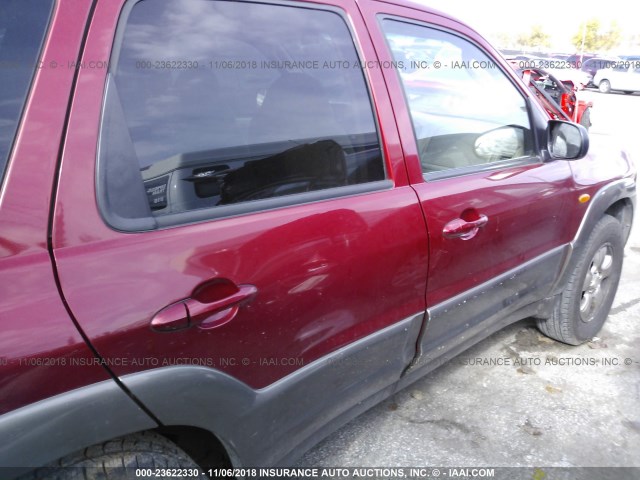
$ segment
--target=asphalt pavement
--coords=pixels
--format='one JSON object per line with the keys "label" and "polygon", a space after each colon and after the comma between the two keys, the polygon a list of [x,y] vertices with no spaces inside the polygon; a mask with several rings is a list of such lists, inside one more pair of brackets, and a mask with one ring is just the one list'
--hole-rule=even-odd
{"label": "asphalt pavement", "polygon": [[[413,467],[430,466],[477,467],[640,467],[640,225],[640,217],[636,214],[636,222],[625,251],[623,274],[611,314],[599,336],[589,343],[574,347],[555,342],[539,334],[531,320],[521,321],[495,334],[349,423],[306,454],[298,467]],[[640,166],[640,131],[638,125],[640,94],[601,94],[596,91],[585,91],[580,96],[594,102],[592,135],[610,135],[633,155]],[[629,478],[640,478],[640,469],[627,472]],[[542,471],[537,478],[553,478]]]}

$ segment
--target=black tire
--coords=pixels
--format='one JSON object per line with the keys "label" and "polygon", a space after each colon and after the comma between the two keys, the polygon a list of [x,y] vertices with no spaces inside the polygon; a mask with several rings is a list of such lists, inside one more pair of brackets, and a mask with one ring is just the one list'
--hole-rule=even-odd
{"label": "black tire", "polygon": [[538,321],[538,327],[545,335],[562,342],[573,345],[578,345],[592,339],[601,329],[608,315],[616,293],[621,273],[624,246],[622,228],[618,220],[606,214],[595,226],[570,276],[564,291],[558,297],[551,318]]}
{"label": "black tire", "polygon": [[[136,478],[136,468],[153,469],[197,469],[201,471],[201,476],[189,476],[189,478],[208,479],[202,470],[183,450],[163,436],[153,432],[142,432],[107,441],[101,444],[92,446],[65,457],[45,467],[40,468],[20,478],[20,480],[46,479],[51,480],[87,480],[91,479],[120,480]],[[176,478],[169,476],[153,477],[171,479]]]}
{"label": "black tire", "polygon": [[599,91],[602,93],[610,93],[611,89],[611,86],[609,81],[605,79],[601,80],[598,86]]}
{"label": "black tire", "polygon": [[592,124],[591,125],[590,116],[590,112],[591,108],[587,107],[584,111],[582,115],[579,123],[583,126],[588,130]]}

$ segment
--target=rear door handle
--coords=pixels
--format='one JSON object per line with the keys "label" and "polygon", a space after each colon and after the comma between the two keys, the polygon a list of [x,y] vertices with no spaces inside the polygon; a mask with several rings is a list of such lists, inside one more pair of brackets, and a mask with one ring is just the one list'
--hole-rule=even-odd
{"label": "rear door handle", "polygon": [[208,329],[218,327],[234,318],[242,304],[246,303],[252,299],[257,293],[257,288],[252,285],[241,285],[237,287],[237,291],[223,298],[206,303],[194,298],[185,299],[185,305],[189,314],[191,325],[197,325],[202,329]]}
{"label": "rear door handle", "polygon": [[191,297],[176,302],[164,308],[155,314],[151,321],[151,329],[160,332],[168,332],[181,330],[195,326],[205,330],[220,327],[235,318],[241,306],[251,301],[257,293],[257,288],[252,285],[241,285],[237,286],[228,280],[224,279],[216,279],[196,287]]}
{"label": "rear door handle", "polygon": [[468,240],[474,237],[478,233],[479,229],[485,226],[488,221],[488,217],[483,214],[479,214],[477,219],[473,220],[465,220],[462,218],[457,218],[447,223],[443,229],[443,236],[446,238],[459,238],[463,240]]}

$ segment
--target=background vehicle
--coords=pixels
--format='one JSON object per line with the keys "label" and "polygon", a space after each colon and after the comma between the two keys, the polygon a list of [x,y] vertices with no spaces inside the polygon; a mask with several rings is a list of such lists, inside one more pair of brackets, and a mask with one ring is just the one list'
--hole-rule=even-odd
{"label": "background vehicle", "polygon": [[603,93],[608,93],[614,90],[618,90],[628,94],[640,91],[640,61],[623,61],[613,68],[604,69],[597,72],[593,79],[594,85]]}
{"label": "background vehicle", "polygon": [[539,69],[526,69],[520,71],[523,79],[534,91],[543,104],[551,118],[564,119],[579,123],[588,129],[591,125],[591,109],[594,103],[576,99],[577,89],[571,81],[561,81],[556,77],[547,71]]}
{"label": "background vehicle", "polygon": [[593,85],[593,78],[598,70],[610,68],[616,65],[621,59],[619,58],[604,58],[594,57],[584,61],[580,69],[582,71],[589,75],[589,80],[587,86]]}
{"label": "background vehicle", "polygon": [[537,69],[551,73],[556,77],[562,79],[563,82],[572,82],[573,86],[570,88],[583,89],[592,80],[589,74],[578,69],[572,67],[573,64],[566,60],[550,58],[525,59],[521,56],[505,56],[506,60],[517,70]]}
{"label": "background vehicle", "polygon": [[[546,335],[572,345],[590,340],[604,323],[615,295],[635,202],[635,170],[626,156],[612,151],[605,169],[593,167],[604,156],[588,157],[589,139],[583,126],[549,119],[526,85],[484,39],[461,22],[411,4],[370,1],[261,2],[133,0],[10,0],[3,3],[1,57],[0,123],[0,166],[4,175],[0,203],[0,461],[4,476],[69,477],[79,472],[135,476],[135,471],[107,470],[111,465],[180,468],[202,477],[224,464],[239,467],[286,465],[335,428],[429,372],[446,355],[453,356],[511,322],[534,316]],[[403,62],[425,46],[430,53],[405,71]]]}
{"label": "background vehicle", "polygon": [[540,68],[546,62],[551,61],[550,59],[531,55],[520,54],[518,55],[509,55],[505,57],[509,60],[516,61],[523,68]]}
{"label": "background vehicle", "polygon": [[584,62],[589,59],[597,57],[597,55],[593,53],[583,53],[579,54],[577,53],[567,57],[566,60],[569,64],[573,65],[575,68],[579,69]]}
{"label": "background vehicle", "polygon": [[577,90],[581,90],[585,88],[591,80],[590,75],[577,69],[567,68],[544,68],[547,72],[552,74],[563,82],[565,83],[570,82],[574,85],[570,88]]}

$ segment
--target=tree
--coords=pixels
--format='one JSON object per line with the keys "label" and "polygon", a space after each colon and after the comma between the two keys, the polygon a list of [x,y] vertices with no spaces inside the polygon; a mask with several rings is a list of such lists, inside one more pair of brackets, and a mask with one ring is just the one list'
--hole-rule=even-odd
{"label": "tree", "polygon": [[[621,32],[620,28],[614,20],[607,31],[602,30],[598,19],[590,19],[585,23],[581,23],[578,32],[572,38],[572,43],[578,50],[591,51],[606,51],[618,45],[621,40]],[[584,38],[584,46],[583,43],[583,36]]]}
{"label": "tree", "polygon": [[492,43],[497,45],[498,48],[507,49],[513,48],[517,44],[516,40],[513,35],[503,32],[499,32],[501,33],[496,33],[491,36]]}
{"label": "tree", "polygon": [[518,42],[521,46],[526,47],[550,47],[550,36],[544,32],[540,25],[534,25],[531,30],[528,34],[522,34],[518,36]]}

